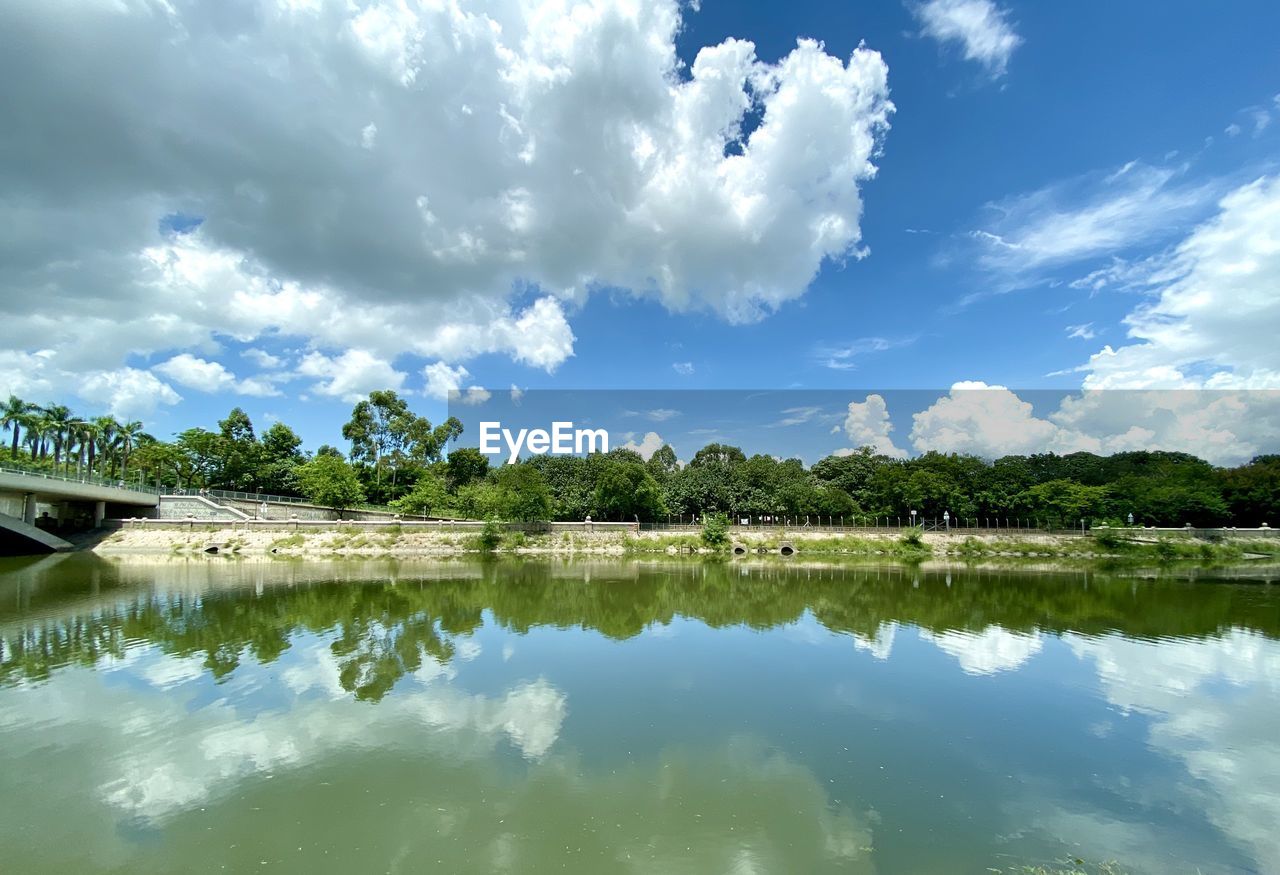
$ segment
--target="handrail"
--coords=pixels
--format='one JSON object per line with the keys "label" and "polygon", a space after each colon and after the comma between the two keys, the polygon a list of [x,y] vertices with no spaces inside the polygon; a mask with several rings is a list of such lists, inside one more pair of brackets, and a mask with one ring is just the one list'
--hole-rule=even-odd
{"label": "handrail", "polygon": [[[320,506],[310,499],[294,496],[282,496],[265,493],[254,493],[217,489],[206,489],[202,490],[188,490],[184,493],[173,494],[202,494],[208,497],[222,498],[259,503],[263,502],[289,504],[305,504],[313,506]],[[358,510],[367,510],[394,513],[398,512],[390,506],[362,503],[349,509]]]}
{"label": "handrail", "polygon": [[0,473],[8,473],[78,484],[100,486],[127,491],[156,495],[166,494],[164,489],[150,486],[142,486],[128,485],[125,480],[104,478],[96,475],[84,474],[79,476],[55,474],[44,471],[18,468],[7,466],[0,466]]}

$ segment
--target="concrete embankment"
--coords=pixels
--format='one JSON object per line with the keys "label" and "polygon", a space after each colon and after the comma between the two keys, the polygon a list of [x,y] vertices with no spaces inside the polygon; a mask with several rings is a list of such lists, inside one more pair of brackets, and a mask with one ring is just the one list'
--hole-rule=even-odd
{"label": "concrete embankment", "polygon": [[307,557],[356,556],[435,556],[490,552],[563,555],[688,554],[854,556],[912,559],[1008,556],[1072,559],[1139,558],[1225,562],[1280,555],[1280,539],[1242,538],[1210,541],[1184,536],[1129,536],[1027,533],[995,534],[930,533],[913,537],[897,531],[840,533],[808,530],[730,531],[729,542],[714,549],[705,545],[696,531],[680,533],[643,531],[628,523],[562,523],[486,530],[482,523],[310,522],[221,522],[190,521],[129,523],[94,547],[101,554],[270,555]]}

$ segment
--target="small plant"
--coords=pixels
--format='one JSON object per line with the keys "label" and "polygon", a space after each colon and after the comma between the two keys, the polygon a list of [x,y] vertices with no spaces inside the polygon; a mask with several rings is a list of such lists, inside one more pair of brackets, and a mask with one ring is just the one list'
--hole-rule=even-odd
{"label": "small plant", "polygon": [[503,526],[498,519],[491,517],[486,522],[479,536],[477,536],[476,542],[479,549],[490,552],[496,550],[502,541],[503,533]]}
{"label": "small plant", "polygon": [[508,549],[514,550],[526,546],[527,542],[526,535],[522,532],[514,532],[508,537],[506,545]]}
{"label": "small plant", "polygon": [[1114,550],[1120,547],[1121,543],[1121,539],[1116,533],[1109,531],[1104,531],[1095,529],[1093,532],[1093,537],[1096,544],[1103,549]]}
{"label": "small plant", "polygon": [[904,532],[900,539],[900,544],[906,547],[917,549],[924,549],[924,543],[922,537],[923,532],[922,528],[917,526],[909,528]]}
{"label": "small plant", "polygon": [[729,523],[727,515],[721,513],[705,514],[701,534],[701,541],[705,546],[715,549],[719,549],[728,545],[729,541],[728,529]]}
{"label": "small plant", "polygon": [[283,548],[300,547],[305,544],[305,537],[300,532],[295,534],[272,541],[270,545],[271,549]]}

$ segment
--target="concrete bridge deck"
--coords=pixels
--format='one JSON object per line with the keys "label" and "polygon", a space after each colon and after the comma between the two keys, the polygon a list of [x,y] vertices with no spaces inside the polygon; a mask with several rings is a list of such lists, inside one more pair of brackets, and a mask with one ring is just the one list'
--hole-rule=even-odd
{"label": "concrete bridge deck", "polygon": [[39,500],[48,502],[71,501],[93,502],[102,501],[114,504],[154,507],[158,504],[158,496],[155,492],[139,490],[100,482],[95,479],[69,477],[5,468],[0,468],[0,493],[19,495],[34,495]]}
{"label": "concrete bridge deck", "polygon": [[160,499],[156,492],[129,488],[96,478],[79,478],[0,467],[0,553],[12,554],[33,553],[70,549],[70,544],[48,530],[53,529],[63,532],[87,526],[99,527],[110,511],[113,516],[153,515]]}

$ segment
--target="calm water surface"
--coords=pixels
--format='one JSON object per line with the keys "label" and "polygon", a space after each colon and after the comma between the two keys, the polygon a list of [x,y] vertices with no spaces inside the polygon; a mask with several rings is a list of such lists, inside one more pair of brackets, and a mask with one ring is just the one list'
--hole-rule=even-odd
{"label": "calm water surface", "polygon": [[767,565],[188,561],[112,561],[75,555],[0,563],[0,869],[6,872],[340,872],[939,873],[999,871],[1069,859],[1120,860],[1127,872],[1280,873],[1280,588],[1260,581],[1145,579],[1120,574]]}

